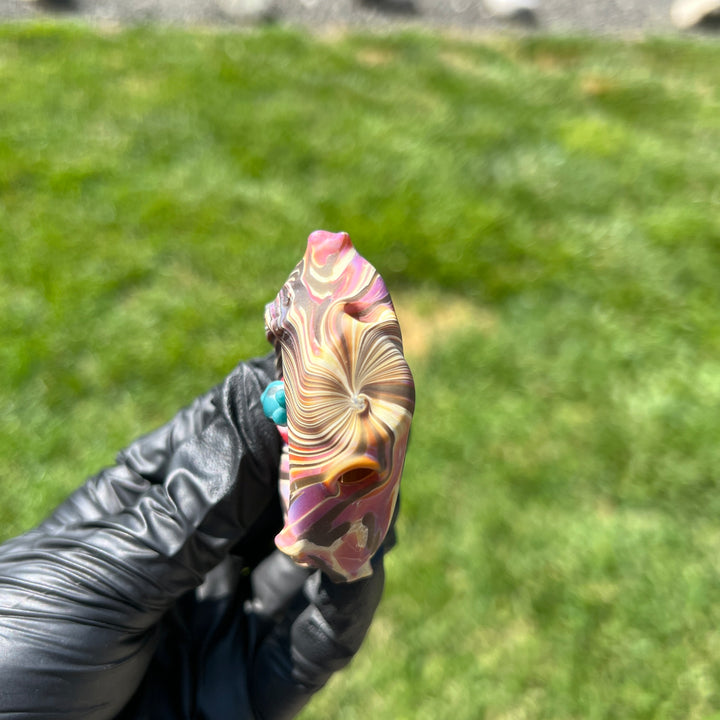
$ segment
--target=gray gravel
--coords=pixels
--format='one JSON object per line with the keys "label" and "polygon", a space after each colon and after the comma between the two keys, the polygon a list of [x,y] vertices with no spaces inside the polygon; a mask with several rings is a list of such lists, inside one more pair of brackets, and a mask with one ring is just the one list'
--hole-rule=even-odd
{"label": "gray gravel", "polygon": [[[485,32],[512,29],[558,33],[594,33],[627,35],[670,34],[678,33],[670,19],[671,0],[541,0],[535,26],[515,21],[502,21],[491,17],[481,0],[365,0],[365,4],[360,0],[274,0],[274,21],[316,28],[339,26],[382,29],[399,26],[434,27]],[[245,12],[248,6],[260,0],[0,0],[0,18],[11,19],[36,18],[48,15],[61,15],[99,23],[160,23],[220,26],[242,26],[259,19]]]}

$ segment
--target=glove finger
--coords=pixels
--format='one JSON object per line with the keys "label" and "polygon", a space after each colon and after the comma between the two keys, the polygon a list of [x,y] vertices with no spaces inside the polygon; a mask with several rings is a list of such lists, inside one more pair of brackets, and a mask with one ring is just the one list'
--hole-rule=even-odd
{"label": "glove finger", "polygon": [[284,615],[292,601],[300,592],[313,571],[297,565],[290,557],[277,550],[272,553],[256,567],[251,576],[252,597],[247,601],[245,606],[246,612],[254,614],[259,620],[277,623]]}
{"label": "glove finger", "polygon": [[58,533],[65,527],[81,521],[89,521],[120,512],[124,508],[134,505],[152,482],[162,482],[173,454],[181,444],[191,437],[197,436],[211,421],[217,411],[215,400],[220,390],[218,386],[195,400],[192,404],[178,412],[171,421],[154,431],[138,439],[117,455],[117,465],[105,469],[89,479],[53,511],[35,530],[41,533]]}
{"label": "glove finger", "polygon": [[179,720],[183,718],[204,718],[208,720],[224,720],[228,718],[252,718],[246,679],[247,671],[247,635],[242,604],[249,591],[249,581],[240,558],[228,556],[208,574],[200,587],[182,597],[163,618],[161,639],[144,676],[141,686],[116,720]]}
{"label": "glove finger", "polygon": [[257,717],[263,720],[284,720],[294,717],[317,691],[324,685],[332,674],[347,665],[357,652],[366,635],[382,594],[384,583],[383,551],[381,549],[372,560],[373,572],[371,576],[352,583],[334,583],[321,572],[314,573],[306,582],[304,590],[308,600],[306,607],[298,614],[277,625],[261,644],[256,653],[250,675],[251,698]]}
{"label": "glove finger", "polygon": [[138,475],[152,482],[164,482],[169,465],[177,449],[190,438],[197,437],[212,421],[216,417],[223,385],[219,385],[196,399],[190,406],[181,410],[167,423],[154,431],[139,438],[118,454],[117,461],[125,465]]}
{"label": "glove finger", "polygon": [[224,382],[214,417],[201,433],[184,441],[167,464],[167,476],[163,484],[152,484],[140,493],[136,503],[108,516],[82,518],[54,534],[34,532],[0,547],[0,676],[4,681],[0,699],[0,708],[41,717],[63,707],[69,717],[108,717],[118,712],[137,686],[154,650],[154,627],[170,605],[186,591],[200,584],[204,576],[224,557],[268,504],[277,500],[277,469],[280,445],[276,430],[261,412],[260,393],[269,380],[260,365],[242,364]]}

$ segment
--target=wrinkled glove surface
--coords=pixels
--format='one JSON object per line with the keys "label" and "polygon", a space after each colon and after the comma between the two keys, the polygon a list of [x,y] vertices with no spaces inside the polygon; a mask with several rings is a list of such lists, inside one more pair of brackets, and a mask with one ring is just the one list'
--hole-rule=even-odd
{"label": "wrinkled glove surface", "polygon": [[268,357],[240,364],[224,382],[177,414],[169,424],[138,440],[118,455],[117,464],[89,479],[40,526],[0,546],[0,718],[139,719],[157,720],[251,718],[271,720],[293,717],[333,672],[348,664],[364,639],[383,588],[382,548],[373,560],[374,575],[350,585],[335,585],[324,574],[300,568],[273,547],[273,538],[283,525],[276,480],[281,441],[273,424],[264,417],[259,396],[274,376],[274,359]]}

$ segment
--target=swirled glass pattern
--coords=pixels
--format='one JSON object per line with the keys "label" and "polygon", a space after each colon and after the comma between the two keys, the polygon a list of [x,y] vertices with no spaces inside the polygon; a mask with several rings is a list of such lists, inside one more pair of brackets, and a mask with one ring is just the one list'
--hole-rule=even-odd
{"label": "swirled glass pattern", "polygon": [[404,356],[400,328],[388,290],[378,271],[355,250],[348,235],[318,231],[309,236],[307,250],[274,301],[266,307],[265,319],[268,338],[275,345],[284,387],[287,412],[286,453],[281,464],[280,488],[286,512],[285,526],[276,538],[276,545],[300,564],[321,568],[336,580],[352,581],[371,574],[370,560],[387,534],[397,500],[415,400],[413,377]]}

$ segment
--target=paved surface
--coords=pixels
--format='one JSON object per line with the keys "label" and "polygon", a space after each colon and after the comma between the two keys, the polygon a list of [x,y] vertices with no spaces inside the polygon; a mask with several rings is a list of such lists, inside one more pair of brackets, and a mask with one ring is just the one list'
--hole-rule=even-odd
{"label": "paved surface", "polygon": [[[489,31],[512,29],[558,33],[596,33],[634,36],[639,35],[677,33],[670,19],[671,0],[540,0],[534,24],[494,19],[481,0],[272,0],[274,20],[285,23],[312,27],[345,26],[383,29],[398,26],[427,26],[462,30]],[[269,0],[0,0],[0,19],[28,19],[51,15],[61,15],[98,23],[135,23],[142,22],[223,26],[242,25],[258,21],[257,13],[249,11],[250,6],[261,5]]]}
{"label": "paved surface", "polygon": [[[371,27],[380,29],[392,26],[431,26],[469,30],[490,31],[512,28],[533,30],[533,25],[516,21],[501,21],[493,18],[480,0],[274,0],[274,16],[280,22],[314,27],[331,26]],[[50,14],[74,17],[93,22],[122,23],[153,22],[164,23],[226,26],[244,24],[257,20],[247,9],[262,0],[0,0],[0,18],[12,19],[35,18]],[[540,31],[558,33],[606,33],[627,35],[676,33],[670,18],[671,0],[540,0],[534,28]]]}

